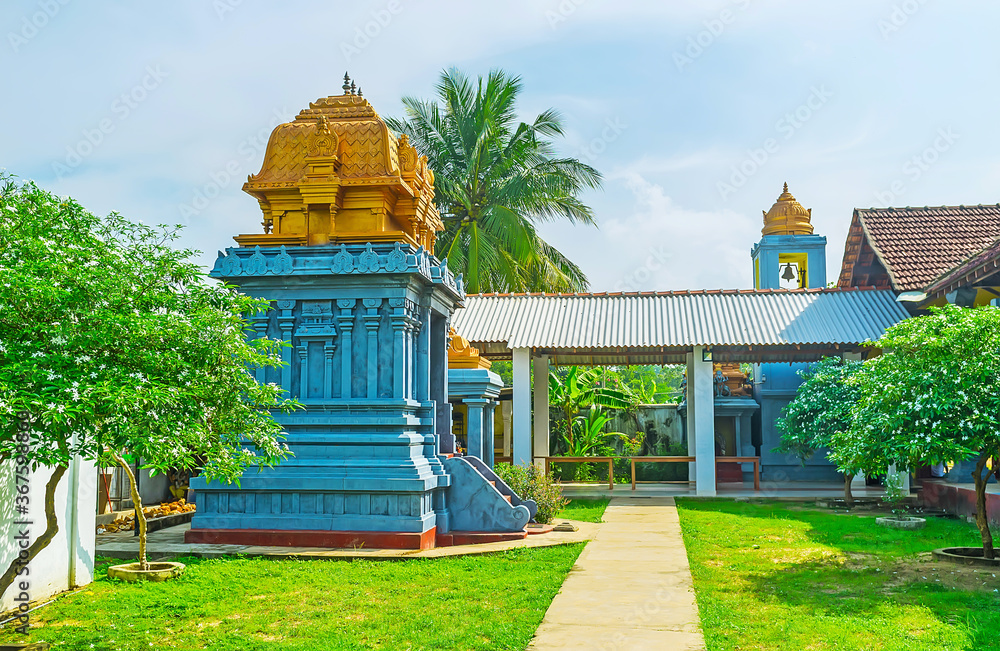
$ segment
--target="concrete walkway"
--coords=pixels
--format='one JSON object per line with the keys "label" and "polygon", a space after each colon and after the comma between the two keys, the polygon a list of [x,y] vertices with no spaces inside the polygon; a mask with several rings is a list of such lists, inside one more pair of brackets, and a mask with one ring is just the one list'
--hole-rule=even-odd
{"label": "concrete walkway", "polygon": [[581,554],[544,618],[529,649],[544,651],[560,649],[615,651],[651,650],[660,651],[705,650],[686,552],[683,544],[677,512],[673,497],[654,497],[645,499],[614,498],[607,509],[600,529]]}

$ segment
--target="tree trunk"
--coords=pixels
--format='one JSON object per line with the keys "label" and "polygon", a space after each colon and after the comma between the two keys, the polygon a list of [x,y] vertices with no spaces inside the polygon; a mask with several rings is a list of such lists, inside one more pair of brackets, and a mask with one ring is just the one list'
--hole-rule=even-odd
{"label": "tree trunk", "polygon": [[852,492],[852,482],[854,478],[854,474],[844,473],[845,483],[844,487],[845,493],[845,502],[847,507],[850,508],[854,506],[854,500]]}
{"label": "tree trunk", "polygon": [[58,518],[56,513],[54,500],[57,487],[68,467],[57,465],[46,485],[44,500],[44,509],[46,521],[46,529],[24,552],[24,556],[19,555],[14,558],[8,568],[0,578],[0,598],[14,582],[19,573],[44,549],[48,546],[59,530]]}
{"label": "tree trunk", "polygon": [[567,444],[572,448],[574,443],[573,438],[572,426],[571,409],[569,406],[564,406],[564,417],[566,422],[567,434]]}
{"label": "tree trunk", "polygon": [[120,456],[114,455],[115,460],[124,470],[129,480],[131,495],[134,507],[135,517],[138,523],[139,529],[139,569],[144,571],[149,569],[146,553],[147,525],[145,516],[142,509],[141,499],[139,494],[135,476],[130,465]]}
{"label": "tree trunk", "polygon": [[984,454],[979,460],[973,473],[977,498],[976,507],[976,523],[982,537],[984,558],[989,559],[995,558],[992,535],[990,531],[986,506],[986,490],[989,474],[983,477],[983,471],[990,456]]}

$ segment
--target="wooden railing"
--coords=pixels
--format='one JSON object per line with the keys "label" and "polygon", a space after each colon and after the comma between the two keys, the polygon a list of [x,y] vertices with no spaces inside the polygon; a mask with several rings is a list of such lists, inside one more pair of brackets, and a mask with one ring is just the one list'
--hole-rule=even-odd
{"label": "wooden railing", "polygon": [[551,461],[564,462],[582,463],[599,462],[608,462],[608,474],[609,490],[614,490],[613,462],[619,457],[605,457],[589,456],[587,457],[535,457],[538,458],[544,458],[545,462],[545,474],[549,477]]}
{"label": "wooden railing", "polygon": [[[695,456],[654,456],[632,457],[559,457],[536,457],[536,459],[544,459],[546,477],[550,474],[552,462],[588,463],[597,462],[608,462],[608,476],[609,490],[614,490],[614,475],[613,464],[616,459],[629,459],[631,467],[631,487],[634,492],[636,488],[636,463],[687,463],[697,461]],[[738,456],[720,456],[715,458],[716,463],[752,463],[754,476],[754,491],[760,491],[760,457]]]}
{"label": "wooden railing", "polygon": [[[631,476],[632,490],[636,490],[636,473],[635,466],[636,462],[644,463],[648,462],[652,463],[665,462],[695,462],[696,458],[692,456],[664,456],[660,457],[652,456],[647,457],[631,457]],[[724,462],[727,463],[752,463],[754,475],[754,491],[760,491],[760,461],[759,457],[716,456],[715,459],[716,463]]]}

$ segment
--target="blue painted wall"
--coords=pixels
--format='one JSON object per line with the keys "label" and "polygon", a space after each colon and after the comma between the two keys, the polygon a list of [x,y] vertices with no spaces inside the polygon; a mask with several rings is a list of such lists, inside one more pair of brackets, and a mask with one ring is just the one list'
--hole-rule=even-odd
{"label": "blue painted wall", "polygon": [[[826,458],[825,451],[820,450],[803,464],[796,456],[773,453],[780,443],[781,435],[776,426],[776,421],[781,415],[781,410],[793,399],[802,380],[797,372],[808,368],[808,364],[794,364],[762,364],[755,369],[754,397],[761,405],[759,427],[754,443],[760,447],[761,475],[763,480],[774,482],[805,480],[822,480],[837,481],[842,477]],[[826,286],[826,238],[818,235],[769,235],[764,237],[752,248],[751,259],[756,268],[755,281],[759,289],[781,289],[779,255],[784,254],[807,254],[806,288],[821,288]]]}
{"label": "blue painted wall", "polygon": [[247,529],[401,532],[450,531],[445,492],[451,481],[443,466],[441,453],[449,451],[451,423],[447,381],[447,335],[450,316],[465,297],[459,283],[442,263],[427,252],[405,243],[264,248],[232,248],[220,254],[211,275],[239,286],[246,294],[269,299],[275,309],[251,318],[252,336],[264,335],[292,342],[283,352],[284,368],[256,371],[258,381],[277,383],[306,406],[304,410],[276,416],[288,433],[287,443],[293,455],[275,468],[245,473],[239,487],[193,479],[199,507],[191,525],[195,529]]}

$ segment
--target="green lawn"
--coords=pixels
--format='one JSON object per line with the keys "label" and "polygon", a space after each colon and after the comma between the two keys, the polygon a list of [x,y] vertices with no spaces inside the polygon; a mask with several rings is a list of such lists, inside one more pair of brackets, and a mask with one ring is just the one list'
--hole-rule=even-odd
{"label": "green lawn", "polygon": [[[105,578],[106,563],[99,568],[97,580],[80,593],[66,596],[32,614],[34,628],[29,640],[53,642],[53,648],[102,650],[201,649],[245,651],[371,649],[399,650],[416,649],[524,649],[583,546],[577,544],[465,557],[395,561],[355,561],[232,559],[209,560],[183,559],[189,566],[181,578],[163,583],[127,584]],[[0,644],[27,641],[7,627],[0,631]]]}
{"label": "green lawn", "polygon": [[578,521],[600,523],[605,510],[610,500],[605,498],[596,498],[594,499],[572,499],[563,510],[558,513],[554,521],[557,522],[561,519],[575,520]]}
{"label": "green lawn", "polygon": [[930,518],[924,531],[906,532],[878,527],[873,516],[843,515],[800,507],[788,507],[773,503],[752,504],[721,500],[678,500],[679,513],[706,640],[710,651],[765,649],[769,651],[882,650],[984,651],[1000,647],[1000,572],[935,562],[927,552],[942,546],[974,546],[981,543],[974,526],[959,521]]}

